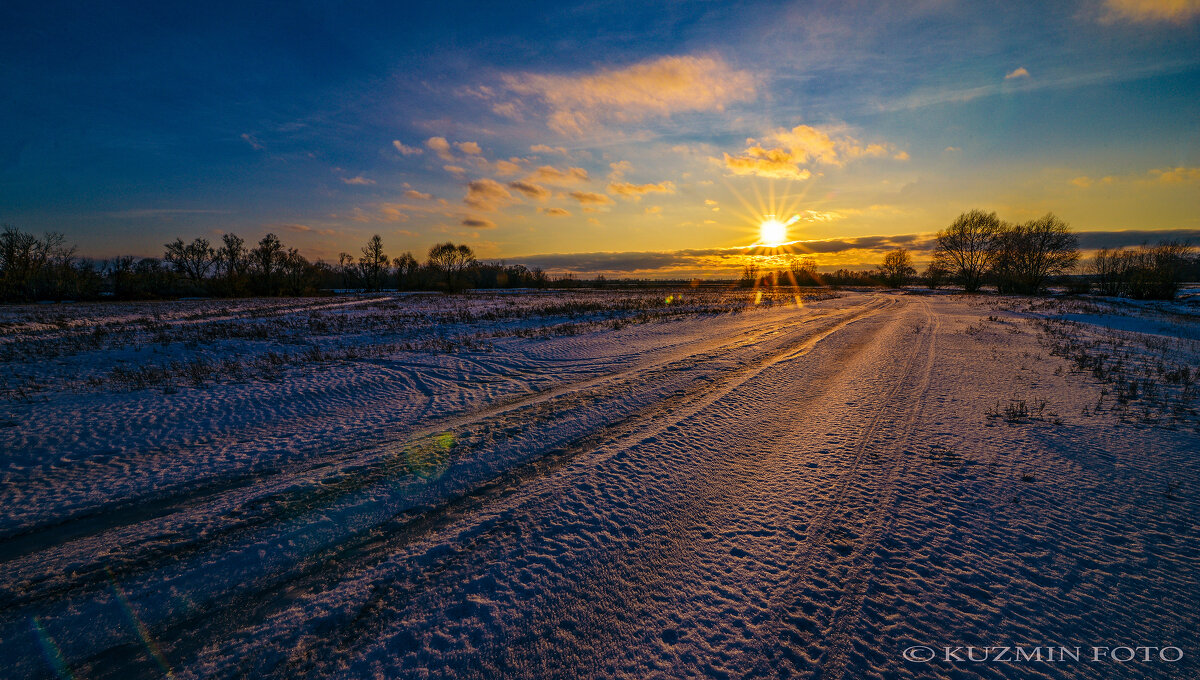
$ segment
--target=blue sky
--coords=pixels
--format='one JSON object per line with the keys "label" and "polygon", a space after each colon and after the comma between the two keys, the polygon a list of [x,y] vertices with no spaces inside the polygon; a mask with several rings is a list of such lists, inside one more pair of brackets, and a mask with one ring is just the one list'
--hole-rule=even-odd
{"label": "blue sky", "polygon": [[1076,2],[754,3],[390,3],[173,6],[169,3],[5,3],[1,9],[0,74],[7,95],[0,106],[0,221],[28,231],[62,231],[88,255],[159,254],[165,241],[234,231],[252,240],[271,230],[312,258],[355,252],[371,233],[381,233],[392,255],[448,240],[468,242],[482,257],[595,267],[621,274],[702,271],[734,265],[737,248],[754,244],[763,215],[799,216],[788,234],[828,266],[867,264],[879,255],[874,245],[929,235],[969,208],[984,208],[1016,221],[1053,211],[1081,232],[1129,230],[1132,243],[1152,230],[1200,231],[1200,0],[1080,0]]}

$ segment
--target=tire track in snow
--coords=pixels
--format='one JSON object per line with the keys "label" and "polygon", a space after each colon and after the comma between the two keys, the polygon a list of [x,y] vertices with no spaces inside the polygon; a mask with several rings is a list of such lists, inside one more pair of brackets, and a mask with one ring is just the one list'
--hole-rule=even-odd
{"label": "tire track in snow", "polygon": [[[825,508],[810,525],[798,554],[787,559],[792,577],[770,594],[771,621],[763,629],[776,632],[762,635],[754,655],[760,660],[747,675],[754,677],[773,675],[772,669],[762,665],[774,657],[769,646],[781,643],[789,656],[803,657],[806,649],[812,642],[810,632],[791,623],[789,614],[798,608],[788,594],[803,591],[816,563],[828,552],[838,530],[857,507],[849,506],[850,499],[857,491],[850,486],[862,480],[863,461],[871,450],[874,439],[896,414],[893,405],[900,403],[897,399],[911,378],[918,358],[923,356],[926,361],[918,383],[923,396],[931,374],[934,360],[932,338],[936,332],[935,319],[926,302],[921,301],[929,332],[923,334],[922,341],[905,359],[900,371],[880,398],[872,416],[859,435],[848,464],[840,473],[834,490],[826,501]],[[903,419],[902,433],[892,439],[899,442],[897,450],[901,449],[919,416],[919,398]],[[879,461],[882,467],[891,462],[893,466],[886,469],[884,487],[893,484],[894,454],[891,459]],[[867,542],[877,534],[873,531],[868,538],[861,533],[852,555],[861,555]],[[882,505],[872,505],[872,516],[879,517],[884,509]],[[872,503],[872,498],[863,498],[861,504]],[[844,639],[835,636],[834,643]],[[848,580],[854,582],[853,572]]]}
{"label": "tire track in snow", "polygon": [[936,358],[936,341],[940,321],[930,310],[927,302],[922,301],[929,330],[923,339],[925,362],[918,381],[908,400],[912,406],[887,450],[888,458],[885,463],[887,473],[876,496],[866,523],[867,533],[860,532],[860,539],[848,558],[852,564],[842,596],[836,605],[834,618],[829,628],[828,644],[824,662],[815,676],[823,679],[840,680],[844,675],[854,641],[853,635],[871,580],[873,567],[871,559],[878,544],[879,537],[885,534],[893,519],[889,514],[894,506],[897,482],[907,472],[911,459],[906,450],[923,412]]}

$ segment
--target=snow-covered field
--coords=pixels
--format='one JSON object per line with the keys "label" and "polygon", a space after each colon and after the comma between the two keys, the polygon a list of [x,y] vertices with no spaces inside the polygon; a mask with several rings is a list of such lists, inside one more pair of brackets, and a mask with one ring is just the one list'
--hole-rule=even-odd
{"label": "snow-covered field", "polygon": [[1200,414],[1200,307],[1094,299],[1062,300],[850,292],[814,296],[690,289],[678,291],[565,291],[14,307],[0,307],[0,656],[5,677],[416,677],[1200,678]]}

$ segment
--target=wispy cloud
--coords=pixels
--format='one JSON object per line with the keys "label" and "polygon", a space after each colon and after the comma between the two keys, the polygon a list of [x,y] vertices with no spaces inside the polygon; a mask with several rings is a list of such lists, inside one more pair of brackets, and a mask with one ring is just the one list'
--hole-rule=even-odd
{"label": "wispy cloud", "polygon": [[554,186],[568,186],[583,183],[589,181],[589,173],[584,168],[574,167],[561,170],[552,166],[541,166],[524,179],[528,182],[538,182]]}
{"label": "wispy cloud", "polygon": [[1011,80],[1021,78],[1029,78],[1031,73],[1024,67],[1018,67],[1018,68],[1006,74],[1004,78],[1006,80]]}
{"label": "wispy cloud", "polygon": [[488,211],[494,211],[514,201],[512,194],[501,184],[491,179],[480,179],[467,184],[467,193],[463,200],[464,204],[479,210]]}
{"label": "wispy cloud", "polygon": [[1099,19],[1105,23],[1124,21],[1139,23],[1170,22],[1178,24],[1186,23],[1200,15],[1200,0],[1105,0],[1103,13]]}
{"label": "wispy cloud", "polygon": [[252,147],[252,149],[260,151],[265,149],[265,146],[257,140],[257,138],[249,133],[244,133],[239,136]]}
{"label": "wispy cloud", "polygon": [[349,178],[342,177],[341,180],[344,184],[351,185],[374,185],[375,181],[360,175]]}
{"label": "wispy cloud", "polygon": [[545,200],[549,198],[551,194],[550,190],[540,185],[529,182],[517,180],[508,183],[508,187],[513,189],[530,198],[537,200]]}
{"label": "wispy cloud", "polygon": [[408,146],[397,140],[393,140],[392,143],[393,147],[401,154],[405,156],[416,155],[422,154],[423,150],[417,147]]}
{"label": "wispy cloud", "polygon": [[636,122],[652,116],[668,116],[674,113],[693,111],[722,111],[729,103],[754,99],[757,81],[750,72],[734,69],[718,56],[669,56],[642,62],[622,68],[609,68],[575,76],[535,74],[529,73],[503,76],[503,86],[511,93],[540,100],[547,108],[547,122],[551,128],[563,134],[580,135],[603,124]]}
{"label": "wispy cloud", "polygon": [[469,217],[463,219],[460,223],[464,226],[477,229],[492,229],[496,227],[496,224],[490,220],[480,217]]}
{"label": "wispy cloud", "polygon": [[651,193],[674,194],[676,190],[674,183],[667,181],[657,183],[637,184],[626,182],[611,182],[607,188],[609,193],[631,200],[638,201],[644,195]]}
{"label": "wispy cloud", "polygon": [[1196,67],[1200,60],[1193,59],[1184,61],[1161,62],[1146,66],[1121,70],[1098,71],[1066,74],[1055,77],[1040,76],[1036,79],[1029,77],[1016,78],[969,87],[919,91],[898,99],[881,103],[876,108],[885,112],[917,109],[932,106],[969,102],[980,98],[1015,92],[1026,92],[1067,89],[1117,82],[1131,81],[1154,76],[1185,71]]}
{"label": "wispy cloud", "polygon": [[577,191],[569,192],[569,196],[582,204],[589,205],[609,205],[615,202],[607,195],[591,192]]}
{"label": "wispy cloud", "polygon": [[891,156],[898,160],[908,160],[908,154],[887,143],[862,143],[839,129],[821,129],[806,125],[800,125],[788,130],[781,130],[771,133],[762,144],[752,138],[747,140],[748,147],[739,155],[723,154],[723,159],[714,159],[734,174],[802,180],[811,178],[811,170],[801,166],[815,164],[840,166],[852,159]]}

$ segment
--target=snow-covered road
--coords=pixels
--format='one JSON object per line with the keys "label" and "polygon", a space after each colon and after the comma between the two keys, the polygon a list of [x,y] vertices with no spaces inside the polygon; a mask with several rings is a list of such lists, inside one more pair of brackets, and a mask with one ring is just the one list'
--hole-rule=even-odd
{"label": "snow-covered road", "polygon": [[[343,405],[344,379],[305,388],[305,428],[253,422],[239,435],[274,436],[282,449],[320,419],[321,394],[330,395],[329,419],[359,417],[363,424],[330,448],[300,447],[280,464],[255,466],[232,454],[212,454],[240,433],[222,432],[189,445],[8,470],[4,489],[10,530],[0,537],[0,658],[14,677],[416,677],[1191,678],[1200,674],[1199,437],[1194,423],[1136,424],[1095,403],[1102,387],[1050,354],[1021,314],[971,297],[849,293],[842,298],[745,314],[683,319],[549,340],[513,339],[492,351],[424,365],[400,360],[381,369],[406,375],[397,395]],[[943,648],[1080,648],[1081,661],[971,659]],[[1092,660],[1093,647],[1178,647],[1183,659]],[[195,455],[209,471],[201,484],[170,483],[156,496],[143,490]],[[191,404],[198,420],[230,409],[248,388],[236,385]],[[125,400],[113,405],[112,419],[147,408]],[[407,400],[382,430],[375,413]],[[69,499],[76,481],[89,501]],[[458,401],[437,401],[449,389]]]}

